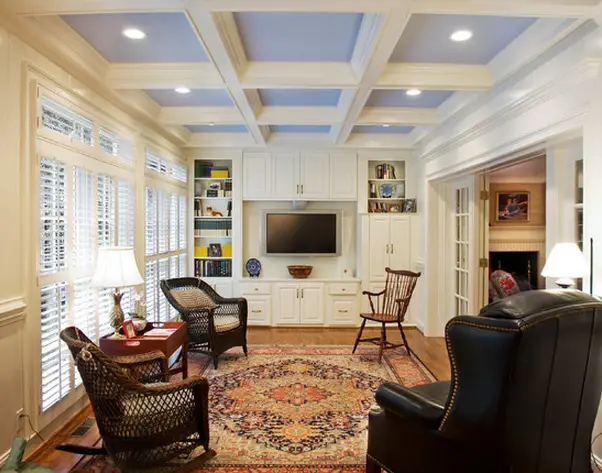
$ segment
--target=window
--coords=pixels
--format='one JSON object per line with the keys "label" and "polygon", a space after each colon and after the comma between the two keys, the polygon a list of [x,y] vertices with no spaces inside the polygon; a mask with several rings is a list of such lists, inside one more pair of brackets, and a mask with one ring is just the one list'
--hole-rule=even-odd
{"label": "window", "polygon": [[187,182],[188,175],[186,166],[183,164],[169,161],[151,150],[147,148],[146,151],[146,168],[162,175],[171,177],[182,182]]}
{"label": "window", "polygon": [[165,321],[176,315],[170,308],[167,300],[160,291],[160,280],[186,275],[186,251],[187,247],[186,238],[187,204],[186,196],[181,194],[182,191],[171,191],[148,186],[146,190],[146,308],[149,320]]}
{"label": "window", "polygon": [[67,260],[66,249],[66,167],[62,163],[49,159],[42,159],[40,163],[40,230],[40,275],[52,274],[65,269]]}
{"label": "window", "polygon": [[126,161],[133,164],[135,159],[133,143],[114,132],[100,125],[99,130],[99,148],[103,152],[113,156],[122,158]]}
{"label": "window", "polygon": [[93,123],[92,121],[45,97],[41,100],[42,104],[41,123],[43,127],[66,136],[72,140],[83,143],[90,146],[94,145]]}

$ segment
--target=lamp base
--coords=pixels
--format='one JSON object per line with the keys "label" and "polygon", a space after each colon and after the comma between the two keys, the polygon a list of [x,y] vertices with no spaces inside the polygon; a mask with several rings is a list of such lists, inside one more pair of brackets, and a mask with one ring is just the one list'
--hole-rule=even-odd
{"label": "lamp base", "polygon": [[113,294],[114,304],[111,310],[109,319],[111,327],[115,328],[115,332],[112,338],[123,338],[124,336],[119,333],[119,331],[123,324],[124,320],[124,314],[122,310],[120,305],[123,294],[116,288]]}
{"label": "lamp base", "polygon": [[570,278],[561,278],[555,281],[555,282],[559,287],[563,289],[567,289],[574,285],[576,283]]}

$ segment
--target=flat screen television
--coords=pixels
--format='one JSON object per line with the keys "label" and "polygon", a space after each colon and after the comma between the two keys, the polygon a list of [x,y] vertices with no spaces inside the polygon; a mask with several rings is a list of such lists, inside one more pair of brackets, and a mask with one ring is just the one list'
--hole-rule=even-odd
{"label": "flat screen television", "polygon": [[335,256],[339,254],[341,245],[341,211],[266,211],[264,221],[264,254],[269,255],[301,255],[324,256]]}

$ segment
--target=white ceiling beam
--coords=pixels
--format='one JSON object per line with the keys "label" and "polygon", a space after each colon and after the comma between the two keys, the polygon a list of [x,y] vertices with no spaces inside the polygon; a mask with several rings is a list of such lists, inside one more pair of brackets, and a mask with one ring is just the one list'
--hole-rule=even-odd
{"label": "white ceiling beam", "polygon": [[362,148],[376,148],[383,149],[387,148],[392,149],[412,149],[414,146],[414,141],[409,134],[382,134],[354,133],[349,136],[346,142],[341,145],[345,147]]}
{"label": "white ceiling beam", "polygon": [[192,133],[191,133],[189,129],[183,126],[174,126],[172,127],[166,127],[166,130],[172,134],[175,138],[184,143],[188,142]]}
{"label": "white ceiling beam", "polygon": [[488,66],[472,65],[446,64],[418,63],[388,63],[385,67],[375,86],[380,89],[400,89],[417,88],[427,90],[469,90],[486,91],[491,89],[493,85],[493,80]]}
{"label": "white ceiling beam", "polygon": [[[365,66],[359,86],[352,100],[347,100],[350,102],[345,119],[340,127],[336,126],[331,129],[331,137],[336,144],[343,144],[351,132],[367,101],[374,85],[378,80],[386,66],[391,55],[405,28],[410,16],[408,9],[398,9],[391,13],[379,15],[377,20],[380,25],[372,27],[372,33],[369,40],[362,45],[355,46],[365,48],[373,51],[370,60]],[[354,51],[354,56],[363,56],[360,52]]]}
{"label": "white ceiling beam", "polygon": [[157,120],[161,112],[161,106],[147,95],[147,94],[140,90],[126,90],[116,92],[120,99],[131,107],[139,111],[154,120]]}
{"label": "white ceiling beam", "polygon": [[247,61],[242,44],[232,13],[228,12],[222,13],[209,13],[198,1],[190,3],[188,10],[189,17],[195,26],[198,35],[202,40],[207,50],[228,88],[237,108],[244,119],[255,142],[261,145],[265,145],[267,136],[269,136],[269,129],[259,126],[256,120],[255,113],[257,105],[250,101],[239,81],[239,73],[247,67]]}
{"label": "white ceiling beam", "polygon": [[357,124],[368,125],[379,125],[383,124],[398,125],[409,125],[413,126],[422,125],[430,125],[439,124],[440,118],[437,109],[422,108],[406,108],[384,107],[365,107],[357,120]]}
{"label": "white ceiling beam", "polygon": [[203,63],[119,63],[110,66],[106,79],[109,87],[122,90],[133,89],[173,89],[180,86],[184,86],[192,89],[201,88],[224,88],[225,85],[219,73],[211,62]]}
{"label": "white ceiling beam", "polygon": [[141,12],[164,11],[183,11],[188,4],[188,0],[15,0],[0,0],[0,5],[6,5],[14,14],[23,15],[54,15],[73,14],[121,12]]}
{"label": "white ceiling beam", "polygon": [[243,88],[252,89],[296,87],[303,88],[346,88],[356,86],[358,82],[350,64],[341,62],[249,62],[240,77],[240,82]]}
{"label": "white ceiling beam", "polygon": [[241,148],[256,145],[255,141],[249,133],[191,133],[188,140],[184,146],[188,148],[196,148],[227,147]]}
{"label": "white ceiling beam", "polygon": [[257,122],[262,125],[279,124],[325,124],[340,123],[343,117],[341,110],[335,107],[279,106],[264,106],[257,117]]}
{"label": "white ceiling beam", "polygon": [[178,125],[208,124],[212,123],[217,124],[243,124],[244,121],[239,111],[236,107],[210,107],[189,106],[187,107],[162,107],[158,119],[162,124],[171,126]]}

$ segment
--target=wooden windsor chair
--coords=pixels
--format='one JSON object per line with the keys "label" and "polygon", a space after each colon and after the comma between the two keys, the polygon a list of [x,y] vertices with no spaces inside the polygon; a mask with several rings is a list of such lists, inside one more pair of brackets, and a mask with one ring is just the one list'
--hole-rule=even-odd
{"label": "wooden windsor chair", "polygon": [[[387,276],[384,290],[378,293],[363,291],[362,295],[368,295],[372,313],[361,313],[360,316],[363,320],[352,353],[356,351],[359,342],[370,342],[380,346],[378,359],[380,364],[384,349],[393,349],[405,345],[409,356],[410,350],[402,325],[417,281],[421,274],[405,270],[394,270],[389,267],[385,268]],[[381,323],[381,337],[361,338],[365,325],[368,320]],[[401,344],[395,344],[388,341],[386,337],[386,324],[397,324],[403,341]]]}

